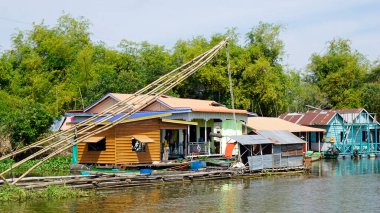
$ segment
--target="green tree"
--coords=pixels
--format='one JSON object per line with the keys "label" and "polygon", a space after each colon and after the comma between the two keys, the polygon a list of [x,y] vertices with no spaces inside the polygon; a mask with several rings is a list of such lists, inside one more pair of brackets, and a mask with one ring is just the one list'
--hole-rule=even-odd
{"label": "green tree", "polygon": [[323,94],[326,94],[327,103],[327,107],[342,108],[354,108],[363,106],[363,99],[362,99],[365,86],[365,77],[369,69],[368,61],[359,52],[351,49],[350,40],[336,39],[329,42],[327,52],[321,55],[319,54],[313,54],[311,57],[311,62],[308,66],[308,72],[307,81],[312,84],[317,86]]}
{"label": "green tree", "polygon": [[237,86],[239,95],[237,99],[238,106],[255,111],[264,116],[277,116],[288,109],[291,101],[289,99],[295,91],[295,88],[291,88],[297,84],[292,84],[292,77],[295,83],[297,81],[294,77],[298,74],[291,72],[287,73],[281,63],[284,50],[284,46],[282,41],[279,37],[282,28],[280,25],[276,25],[265,23],[261,23],[246,34],[247,44],[244,53],[240,59],[241,71],[241,77]]}
{"label": "green tree", "polygon": [[367,110],[372,113],[376,113],[378,121],[380,120],[379,118],[380,114],[380,62],[376,62],[371,71],[367,76],[366,79],[367,82],[365,86],[363,100],[364,105]]}

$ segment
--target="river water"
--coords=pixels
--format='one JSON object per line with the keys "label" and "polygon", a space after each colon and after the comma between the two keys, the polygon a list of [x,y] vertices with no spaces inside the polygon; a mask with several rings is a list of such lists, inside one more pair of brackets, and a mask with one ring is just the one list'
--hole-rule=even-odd
{"label": "river water", "polygon": [[103,213],[112,212],[235,212],[361,212],[380,212],[380,159],[341,160],[324,160],[312,163],[311,168],[311,174],[307,175],[287,176],[275,176],[259,178],[240,178],[227,180],[199,181],[191,183],[174,183],[155,186],[149,186],[128,188],[111,192],[102,192],[103,195],[96,198],[85,198],[55,201],[34,201],[19,203],[0,203],[0,212],[99,212]]}

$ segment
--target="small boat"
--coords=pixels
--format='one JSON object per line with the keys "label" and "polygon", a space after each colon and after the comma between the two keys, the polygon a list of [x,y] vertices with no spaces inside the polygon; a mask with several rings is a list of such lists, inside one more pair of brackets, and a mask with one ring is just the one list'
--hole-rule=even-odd
{"label": "small boat", "polygon": [[305,161],[307,161],[311,162],[316,161],[321,159],[321,153],[319,152],[307,151],[305,154],[305,158],[304,156]]}
{"label": "small boat", "polygon": [[323,152],[323,158],[328,159],[337,159],[339,155],[340,151],[338,148],[334,147],[330,147],[329,149],[328,147],[328,150]]}

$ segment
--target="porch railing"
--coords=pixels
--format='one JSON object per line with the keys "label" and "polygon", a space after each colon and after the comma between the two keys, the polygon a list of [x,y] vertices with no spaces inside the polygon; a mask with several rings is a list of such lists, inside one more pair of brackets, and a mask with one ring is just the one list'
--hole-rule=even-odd
{"label": "porch railing", "polygon": [[188,147],[188,154],[191,155],[202,155],[211,154],[209,153],[210,147],[210,143],[206,142],[189,142]]}

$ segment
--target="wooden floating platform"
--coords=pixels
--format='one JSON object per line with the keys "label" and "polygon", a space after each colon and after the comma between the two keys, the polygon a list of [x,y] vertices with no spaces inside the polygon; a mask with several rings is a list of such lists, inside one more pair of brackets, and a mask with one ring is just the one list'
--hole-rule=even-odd
{"label": "wooden floating platform", "polygon": [[[113,174],[107,173],[99,173],[88,175],[80,175],[41,177],[27,177],[16,183],[16,186],[27,189],[39,189],[44,188],[50,185],[64,185],[71,188],[80,188],[84,189],[101,188],[107,188],[124,187],[144,185],[154,184],[166,182],[183,181],[203,180],[218,179],[224,179],[233,177],[236,175],[236,171],[228,170],[221,170],[217,171],[197,172],[191,172],[168,174],[155,174],[149,175],[120,173]],[[12,183],[14,179],[7,179],[7,183]],[[4,184],[4,181],[0,181],[0,185]]]}
{"label": "wooden floating platform", "polygon": [[[206,180],[227,179],[235,177],[252,175],[255,176],[266,175],[271,172],[274,174],[298,171],[298,172],[305,171],[305,167],[296,167],[292,168],[281,168],[259,171],[237,170],[224,170],[202,171],[177,171],[173,172],[169,171],[164,173],[148,175],[142,174],[114,173],[92,173],[88,175],[51,176],[47,177],[28,177],[24,178],[15,185],[25,189],[43,189],[50,185],[64,185],[69,188],[88,189],[103,189],[123,187],[127,187],[147,185],[160,184],[167,182],[186,182]],[[12,183],[14,179],[7,179],[7,183]],[[4,185],[4,181],[0,180],[0,186]]]}

